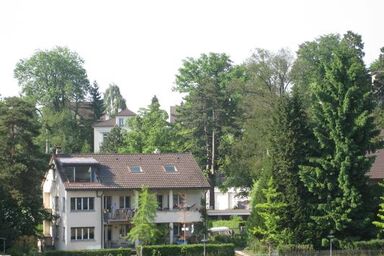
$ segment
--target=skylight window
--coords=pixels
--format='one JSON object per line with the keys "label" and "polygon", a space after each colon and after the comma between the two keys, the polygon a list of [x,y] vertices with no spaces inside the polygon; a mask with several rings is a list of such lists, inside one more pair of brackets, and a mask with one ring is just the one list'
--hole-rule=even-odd
{"label": "skylight window", "polygon": [[171,164],[168,164],[164,165],[164,168],[166,172],[175,172],[177,171],[175,165]]}
{"label": "skylight window", "polygon": [[132,173],[141,173],[142,171],[141,167],[139,166],[131,166],[130,169]]}

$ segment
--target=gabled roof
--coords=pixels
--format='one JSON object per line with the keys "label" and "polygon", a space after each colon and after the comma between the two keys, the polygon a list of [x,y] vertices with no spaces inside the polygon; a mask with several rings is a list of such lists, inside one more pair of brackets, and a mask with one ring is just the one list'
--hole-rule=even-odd
{"label": "gabled roof", "polygon": [[[210,186],[193,157],[191,153],[164,153],[162,154],[87,154],[57,155],[52,159],[54,160],[67,190],[91,190],[100,189],[104,190],[111,189],[140,189],[143,185],[152,188],[168,188],[179,189],[209,188]],[[88,183],[68,182],[64,173],[63,166],[68,164],[68,162],[76,162],[84,164],[86,162],[96,165],[98,168],[97,174],[101,183],[96,182]],[[166,172],[164,168],[166,164],[171,164],[175,165],[177,171],[173,172]],[[142,172],[136,173],[132,172],[129,168],[133,166],[141,166]]]}
{"label": "gabled roof", "polygon": [[110,127],[112,128],[116,126],[116,117],[123,117],[136,116],[136,114],[132,111],[128,109],[125,109],[116,114],[116,116],[109,119],[95,122],[92,126],[95,127]]}

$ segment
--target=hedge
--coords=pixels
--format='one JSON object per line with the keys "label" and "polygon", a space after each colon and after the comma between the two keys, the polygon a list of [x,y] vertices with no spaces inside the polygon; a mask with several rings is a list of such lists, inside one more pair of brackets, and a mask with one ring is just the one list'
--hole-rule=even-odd
{"label": "hedge", "polygon": [[126,248],[122,249],[104,249],[86,250],[66,251],[55,250],[49,251],[44,252],[44,256],[127,256],[132,254],[132,250],[129,248]]}
{"label": "hedge", "polygon": [[[199,256],[203,255],[204,248],[204,244],[192,244],[190,245],[160,245],[146,246],[142,246],[142,252],[141,256],[171,256],[169,255],[176,256]],[[221,256],[223,255],[228,256],[235,256],[234,248],[233,244],[205,244],[206,252],[206,256]],[[140,252],[140,246],[137,251]]]}
{"label": "hedge", "polygon": [[372,239],[374,240],[364,241],[354,241],[347,243],[342,243],[341,245],[342,249],[359,250],[384,250],[384,240],[376,239]]}

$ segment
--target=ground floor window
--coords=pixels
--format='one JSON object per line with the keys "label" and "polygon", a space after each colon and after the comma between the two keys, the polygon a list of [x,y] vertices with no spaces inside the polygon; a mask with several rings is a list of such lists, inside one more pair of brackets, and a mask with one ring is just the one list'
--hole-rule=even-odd
{"label": "ground floor window", "polygon": [[94,227],[74,227],[76,228],[71,228],[71,240],[90,240],[94,239]]}

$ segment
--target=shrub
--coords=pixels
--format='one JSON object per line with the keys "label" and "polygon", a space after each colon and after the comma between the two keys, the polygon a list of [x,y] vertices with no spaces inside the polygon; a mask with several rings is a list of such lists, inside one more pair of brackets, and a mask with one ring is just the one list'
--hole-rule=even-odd
{"label": "shrub", "polygon": [[314,249],[312,245],[302,244],[288,244],[286,245],[279,245],[277,249],[279,254],[284,255],[288,254],[293,255],[310,255],[308,254],[314,253]]}
{"label": "shrub", "polygon": [[364,241],[353,241],[349,243],[342,243],[341,245],[342,249],[361,250],[384,250],[384,240],[378,239],[372,239],[374,240]]}
{"label": "shrub", "polygon": [[53,251],[46,251],[43,256],[107,256],[127,256],[132,254],[132,250],[128,248],[123,248],[125,249],[103,249],[87,250],[67,251],[61,251],[57,250]]}
{"label": "shrub", "polygon": [[[203,244],[196,244],[192,245],[163,245],[143,246],[138,248],[138,252],[142,249],[142,256],[170,256],[168,255],[177,256],[200,256],[203,254],[204,246]],[[206,252],[206,256],[219,256],[223,255],[228,256],[234,256],[234,244],[205,244]]]}
{"label": "shrub", "polygon": [[214,243],[231,243],[235,245],[235,247],[245,247],[247,243],[246,236],[244,235],[236,234],[231,236],[225,235],[218,235],[212,236],[212,239]]}

